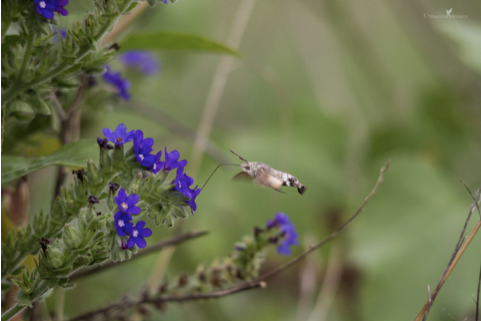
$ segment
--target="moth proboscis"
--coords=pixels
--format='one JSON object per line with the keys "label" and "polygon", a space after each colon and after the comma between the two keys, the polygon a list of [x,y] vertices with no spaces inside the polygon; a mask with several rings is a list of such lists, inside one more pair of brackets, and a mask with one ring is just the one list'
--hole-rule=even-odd
{"label": "moth proboscis", "polygon": [[258,162],[250,162],[231,150],[230,151],[235,155],[239,157],[244,163],[240,165],[242,172],[241,172],[234,176],[234,179],[247,179],[252,180],[261,185],[272,188],[281,193],[285,193],[279,189],[283,186],[293,186],[297,188],[298,192],[302,195],[307,189],[304,185],[300,183],[298,179],[290,174],[272,168],[264,163]]}

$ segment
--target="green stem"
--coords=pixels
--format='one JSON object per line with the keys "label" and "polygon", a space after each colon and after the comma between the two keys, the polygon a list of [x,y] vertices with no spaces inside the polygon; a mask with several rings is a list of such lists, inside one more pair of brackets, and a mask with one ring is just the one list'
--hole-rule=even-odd
{"label": "green stem", "polygon": [[[87,54],[91,52],[92,48],[90,47],[79,52],[78,56],[73,64],[65,62],[62,63],[53,69],[47,72],[41,76],[34,80],[29,83],[25,83],[21,85],[17,86],[12,86],[5,94],[3,98],[4,102],[8,103],[14,99],[18,95],[22,92],[32,87],[36,86],[45,82],[71,67],[73,65],[81,61]],[[120,7],[118,13],[113,17],[100,29],[98,33],[93,39],[97,43],[108,31],[115,23],[118,19],[131,4],[135,0],[125,0]]]}
{"label": "green stem", "polygon": [[16,83],[20,83],[21,82],[25,72],[28,62],[30,59],[32,52],[33,44],[35,36],[33,32],[31,32],[28,36],[27,41],[27,45],[23,61],[17,78]]}
{"label": "green stem", "polygon": [[27,306],[22,306],[17,303],[13,307],[8,310],[1,316],[1,320],[4,321],[9,320],[12,318],[24,309]]}
{"label": "green stem", "polygon": [[[42,280],[31,295],[33,296],[31,303],[32,303],[36,301],[49,290],[49,288],[48,281],[44,280]],[[8,310],[1,316],[1,320],[4,321],[9,320],[12,318],[20,312],[25,308],[28,306],[26,305],[19,305],[17,302],[12,308]]]}

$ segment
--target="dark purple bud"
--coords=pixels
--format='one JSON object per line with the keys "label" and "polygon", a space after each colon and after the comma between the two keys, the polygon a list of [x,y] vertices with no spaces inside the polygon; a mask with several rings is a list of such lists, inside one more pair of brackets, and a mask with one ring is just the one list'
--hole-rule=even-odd
{"label": "dark purple bud", "polygon": [[100,212],[96,212],[97,217],[98,216],[101,216],[103,214]]}
{"label": "dark purple bud", "polygon": [[126,243],[125,243],[123,239],[121,242],[121,249],[126,250],[128,248]]}
{"label": "dark purple bud", "polygon": [[98,198],[96,196],[92,195],[90,195],[88,199],[89,199],[89,204],[92,205],[96,203],[98,204],[99,202]]}
{"label": "dark purple bud", "polygon": [[114,149],[112,148],[114,147],[107,143],[110,142],[106,139],[103,139],[99,137],[98,136],[97,141],[98,143],[100,148],[103,149],[109,150]]}
{"label": "dark purple bud", "polygon": [[262,232],[264,232],[264,229],[258,227],[254,227],[254,234],[255,238],[259,238],[258,237]]}
{"label": "dark purple bud", "polygon": [[270,236],[268,239],[269,242],[275,244],[278,242],[278,237],[276,237]]}
{"label": "dark purple bud", "polygon": [[117,183],[108,182],[110,183],[108,183],[109,189],[112,193],[113,192],[117,191],[120,187],[121,186]]}
{"label": "dark purple bud", "polygon": [[83,185],[84,180],[84,176],[86,176],[86,173],[84,169],[79,169],[81,170],[73,170],[72,173],[73,174],[77,176],[77,177],[82,183]]}

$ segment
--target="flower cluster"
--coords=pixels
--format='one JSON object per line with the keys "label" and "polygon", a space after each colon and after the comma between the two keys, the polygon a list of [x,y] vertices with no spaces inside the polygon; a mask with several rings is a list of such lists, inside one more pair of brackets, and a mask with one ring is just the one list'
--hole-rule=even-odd
{"label": "flower cluster", "polygon": [[128,133],[125,124],[119,124],[115,131],[105,128],[103,132],[108,141],[112,142],[117,146],[121,146],[125,143],[132,141],[134,146],[136,160],[144,167],[149,169],[152,173],[156,174],[160,172],[169,172],[176,169],[176,176],[174,180],[175,189],[190,199],[186,203],[190,206],[192,215],[197,207],[195,201],[201,190],[197,186],[191,188],[194,182],[193,178],[184,173],[184,169],[187,164],[186,160],[179,160],[180,156],[179,152],[175,150],[168,152],[166,146],[164,150],[164,160],[162,160],[162,151],[158,151],[156,154],[152,154],[154,140],[151,138],[144,138],[143,130],[133,130]]}
{"label": "flower cluster", "polygon": [[132,221],[132,216],[140,213],[141,209],[135,205],[139,200],[139,196],[136,194],[127,195],[124,189],[120,189],[116,198],[115,196],[115,201],[119,209],[114,216],[117,235],[122,236],[129,236],[129,238],[126,245],[122,240],[122,248],[132,248],[135,244],[140,248],[145,248],[146,244],[145,238],[151,236],[152,232],[149,228],[144,228],[146,221],[138,221],[134,227]]}
{"label": "flower cluster", "polygon": [[280,237],[282,240],[280,244],[278,245],[277,250],[278,254],[291,255],[290,246],[299,244],[297,238],[297,232],[295,231],[295,227],[290,221],[287,215],[279,211],[272,220],[268,220],[266,225],[268,229],[279,228],[280,232]]}
{"label": "flower cluster", "polygon": [[52,19],[54,16],[54,12],[56,12],[64,16],[68,16],[68,11],[64,8],[69,2],[69,0],[34,0],[34,1],[36,5],[35,7],[38,13],[48,19]]}

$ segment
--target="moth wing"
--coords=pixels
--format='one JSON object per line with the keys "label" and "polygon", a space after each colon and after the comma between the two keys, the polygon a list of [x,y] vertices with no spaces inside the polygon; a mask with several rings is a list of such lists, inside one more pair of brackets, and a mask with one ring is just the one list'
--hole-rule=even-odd
{"label": "moth wing", "polygon": [[244,172],[241,172],[239,173],[232,178],[236,180],[248,181],[252,181],[253,179],[248,173]]}
{"label": "moth wing", "polygon": [[265,186],[270,187],[278,191],[279,191],[279,189],[283,184],[282,180],[274,176],[267,171],[263,169],[259,169],[256,174],[256,179],[255,177],[256,182]]}

